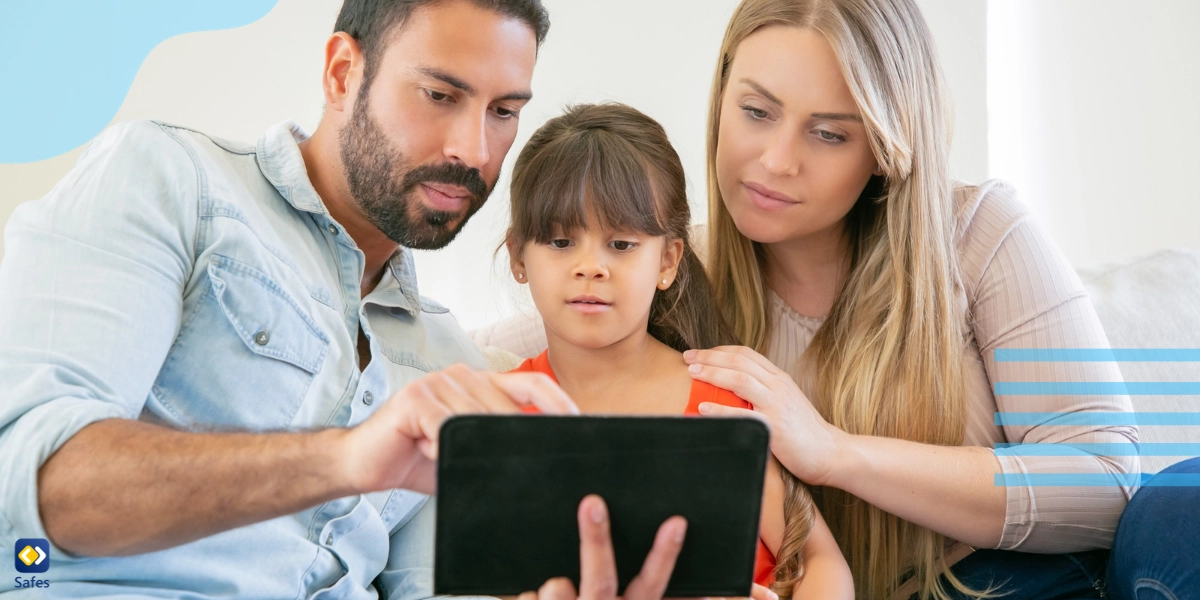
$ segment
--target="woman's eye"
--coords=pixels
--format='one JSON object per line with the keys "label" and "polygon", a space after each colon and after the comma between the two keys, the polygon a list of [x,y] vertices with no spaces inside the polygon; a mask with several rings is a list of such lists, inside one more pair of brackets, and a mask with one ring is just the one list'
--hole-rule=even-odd
{"label": "woman's eye", "polygon": [[843,142],[847,139],[845,137],[827,130],[816,130],[818,137],[824,141],[831,142]]}
{"label": "woman's eye", "polygon": [[768,115],[766,111],[748,105],[744,105],[740,108],[752,118],[758,120],[766,119]]}
{"label": "woman's eye", "polygon": [[564,239],[554,239],[549,242],[550,246],[556,249],[564,249],[570,246],[570,240]]}
{"label": "woman's eye", "polygon": [[611,246],[616,250],[622,252],[630,250],[637,246],[635,242],[619,240],[611,242]]}

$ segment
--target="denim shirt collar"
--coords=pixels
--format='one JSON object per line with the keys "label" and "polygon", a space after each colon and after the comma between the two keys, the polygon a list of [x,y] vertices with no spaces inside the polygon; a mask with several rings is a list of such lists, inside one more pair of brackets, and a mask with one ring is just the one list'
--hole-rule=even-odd
{"label": "denim shirt collar", "polygon": [[[295,209],[332,218],[311,182],[299,144],[309,138],[309,134],[293,121],[286,121],[269,128],[257,143],[257,161],[262,174]],[[391,281],[386,276],[370,295],[371,302],[382,306],[399,308],[416,315],[422,308],[411,249],[401,247],[388,259],[388,269],[392,276]],[[348,236],[343,237],[353,245]]]}

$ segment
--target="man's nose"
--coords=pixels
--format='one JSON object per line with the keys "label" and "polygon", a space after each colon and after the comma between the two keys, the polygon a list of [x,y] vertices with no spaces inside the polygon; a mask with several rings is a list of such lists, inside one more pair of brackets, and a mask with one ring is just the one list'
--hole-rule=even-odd
{"label": "man's nose", "polygon": [[452,161],[460,163],[468,167],[481,170],[488,163],[490,156],[488,145],[487,118],[486,110],[480,111],[465,111],[456,119],[448,133],[444,149],[445,156]]}

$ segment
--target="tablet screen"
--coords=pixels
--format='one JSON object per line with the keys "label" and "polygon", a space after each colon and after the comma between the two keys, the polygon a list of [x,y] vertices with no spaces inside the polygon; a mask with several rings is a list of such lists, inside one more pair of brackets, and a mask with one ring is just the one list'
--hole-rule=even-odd
{"label": "tablet screen", "polygon": [[667,590],[667,597],[748,596],[752,582],[768,444],[768,429],[758,420],[685,417],[515,416],[454,416],[442,426],[439,447],[434,593],[508,595],[538,589],[548,578],[566,576],[579,584],[579,541],[576,516],[580,499],[591,493],[602,495],[609,508],[620,594],[640,570],[660,524],[674,514],[688,518],[687,536]]}

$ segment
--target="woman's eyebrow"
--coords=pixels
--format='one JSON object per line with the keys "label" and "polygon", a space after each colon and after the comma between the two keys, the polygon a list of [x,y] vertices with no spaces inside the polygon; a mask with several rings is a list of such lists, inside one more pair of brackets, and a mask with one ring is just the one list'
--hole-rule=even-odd
{"label": "woman's eyebrow", "polygon": [[748,78],[743,78],[738,81],[747,85],[763,96],[769,101],[783,107],[784,103],[780,99],[770,92],[766,90],[763,86]]}
{"label": "woman's eyebrow", "polygon": [[[769,101],[782,107],[786,105],[776,96],[767,90],[760,84],[748,78],[741,78],[739,82],[751,87],[754,91],[763,96]],[[837,120],[846,120],[862,122],[862,118],[858,114],[850,113],[823,112],[819,113],[812,113],[811,117],[816,119]]]}

